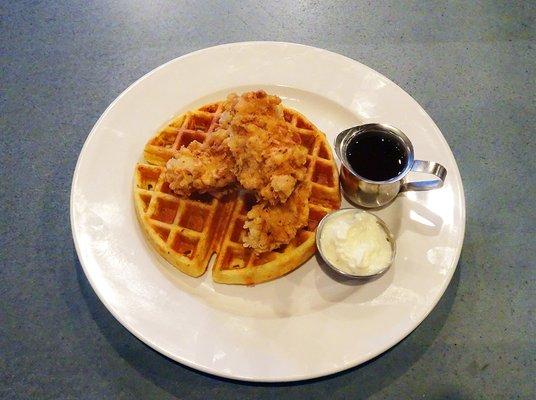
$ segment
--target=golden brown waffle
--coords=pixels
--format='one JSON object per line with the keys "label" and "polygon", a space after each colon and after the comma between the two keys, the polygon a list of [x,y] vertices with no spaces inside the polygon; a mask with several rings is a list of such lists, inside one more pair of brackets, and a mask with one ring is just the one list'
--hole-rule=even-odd
{"label": "golden brown waffle", "polygon": [[315,252],[315,230],[321,218],[329,212],[340,207],[340,196],[337,169],[331,150],[324,135],[302,115],[295,110],[284,108],[285,120],[297,128],[303,145],[308,149],[307,166],[307,179],[311,181],[312,188],[309,203],[310,209],[308,226],[298,231],[296,237],[287,245],[273,251],[257,255],[242,245],[243,227],[247,213],[255,203],[255,197],[251,194],[243,192],[231,194],[221,199],[204,196],[182,198],[173,193],[164,179],[165,164],[181,146],[186,146],[193,140],[203,142],[207,134],[217,128],[223,103],[212,103],[174,119],[146,144],[143,157],[149,164],[140,163],[136,167],[134,192],[137,215],[149,240],[160,254],[181,271],[192,276],[200,276],[206,271],[212,254],[218,254],[212,269],[212,275],[215,282],[231,284],[256,284],[277,278],[297,268]]}

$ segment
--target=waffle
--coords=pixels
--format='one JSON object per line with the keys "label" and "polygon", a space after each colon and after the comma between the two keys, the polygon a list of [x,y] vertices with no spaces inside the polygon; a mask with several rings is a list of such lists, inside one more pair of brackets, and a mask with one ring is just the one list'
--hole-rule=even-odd
{"label": "waffle", "polygon": [[134,191],[136,212],[147,237],[159,254],[184,273],[196,277],[205,272],[213,255],[218,254],[211,271],[214,282],[230,284],[256,284],[277,278],[295,269],[315,253],[315,230],[321,218],[329,212],[340,207],[340,196],[337,169],[331,150],[324,134],[320,131],[302,115],[295,110],[284,108],[284,119],[296,127],[300,135],[302,143],[308,150],[306,179],[311,181],[310,209],[308,225],[300,230],[290,243],[275,250],[257,255],[250,249],[244,247],[242,240],[247,211],[257,202],[253,194],[241,191],[229,194],[219,199],[206,195],[183,198],[172,192],[164,178],[165,163],[175,155],[181,146],[187,146],[193,139],[203,143],[207,134],[217,128],[222,106],[222,102],[209,104],[175,118],[147,143],[144,150],[145,162],[136,165]]}

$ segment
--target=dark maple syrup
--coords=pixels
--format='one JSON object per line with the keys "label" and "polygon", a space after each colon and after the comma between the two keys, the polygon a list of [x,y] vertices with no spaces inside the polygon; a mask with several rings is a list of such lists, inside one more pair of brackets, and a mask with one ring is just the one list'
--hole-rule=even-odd
{"label": "dark maple syrup", "polygon": [[405,170],[408,160],[407,150],[401,139],[389,133],[378,131],[372,131],[359,134],[350,142],[347,148],[347,159],[351,167],[356,174],[366,179],[377,182],[390,180],[398,176]]}

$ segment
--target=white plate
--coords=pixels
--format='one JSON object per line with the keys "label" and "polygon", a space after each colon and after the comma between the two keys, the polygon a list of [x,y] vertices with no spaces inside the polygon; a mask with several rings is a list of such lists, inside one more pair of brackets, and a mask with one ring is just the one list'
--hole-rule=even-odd
{"label": "white plate", "polygon": [[[351,59],[320,49],[288,43],[252,42],[225,45],[201,50],[176,59],[152,71],[133,84],[112,103],[96,123],[83,148],[74,174],[71,197],[71,221],[75,245],[83,268],[94,290],[111,313],[131,332],[150,346],[169,357],[193,368],[224,377],[256,381],[288,381],[318,377],[346,369],[366,361],[390,348],[415,329],[434,307],[445,290],[455,270],[462,244],[465,224],[465,207],[461,180],[455,160],[442,134],[428,115],[407,93],[379,73]],[[171,117],[201,104],[224,97],[228,92],[254,89],[262,88],[283,98],[285,104],[302,112],[328,135],[330,144],[338,131],[360,123],[383,122],[400,127],[414,143],[417,158],[438,161],[448,169],[446,185],[439,190],[406,194],[378,214],[386,221],[396,236],[398,252],[394,266],[382,278],[364,285],[349,285],[336,282],[325,273],[314,257],[296,271],[275,281],[251,287],[229,286],[212,283],[209,273],[196,280],[177,271],[158,256],[146,242],[135,216],[132,192],[134,167],[148,138]]]}

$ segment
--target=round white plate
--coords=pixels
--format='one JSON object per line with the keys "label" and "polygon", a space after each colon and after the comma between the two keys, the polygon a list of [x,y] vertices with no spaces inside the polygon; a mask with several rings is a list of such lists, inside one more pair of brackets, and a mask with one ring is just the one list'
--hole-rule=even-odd
{"label": "round white plate", "polygon": [[[354,60],[320,49],[290,43],[250,42],[212,47],[180,57],[152,71],[133,84],[110,105],[93,128],[80,154],[73,180],[71,198],[71,221],[74,240],[81,264],[94,290],[111,313],[131,332],[154,349],[177,361],[196,369],[224,377],[255,381],[285,381],[307,379],[334,373],[362,363],[387,350],[415,329],[434,307],[445,290],[455,270],[461,249],[465,224],[465,207],[461,180],[455,160],[442,134],[428,115],[407,93],[382,75]],[[212,283],[210,273],[196,279],[182,274],[158,256],[146,241],[135,216],[132,191],[134,165],[140,159],[144,145],[157,129],[174,116],[204,103],[223,98],[230,92],[240,92],[259,88],[280,95],[285,104],[303,113],[328,135],[330,144],[340,130],[362,123],[381,122],[400,127],[414,143],[417,158],[441,162],[448,170],[446,184],[440,190],[406,193],[378,214],[387,222],[397,239],[398,253],[393,267],[378,280],[362,285],[352,285],[335,281],[320,267],[315,257],[292,273],[274,281],[252,287],[230,286]]]}

